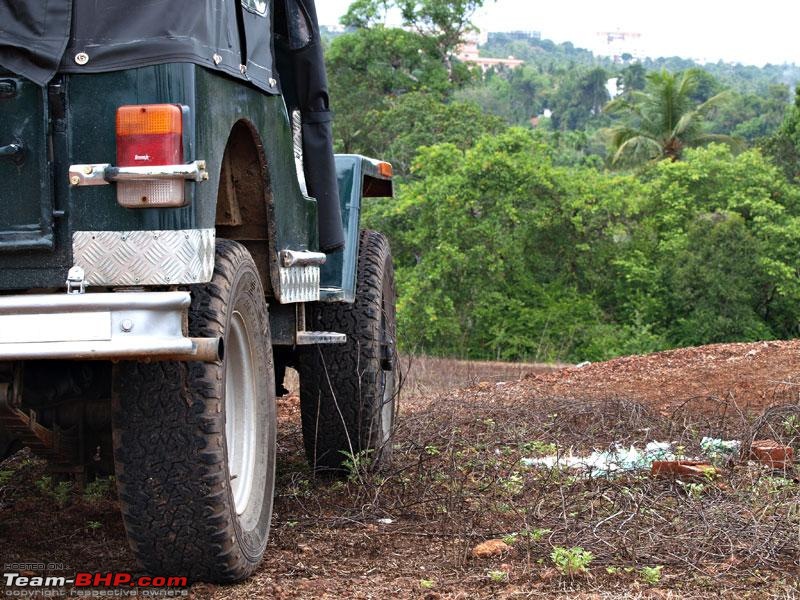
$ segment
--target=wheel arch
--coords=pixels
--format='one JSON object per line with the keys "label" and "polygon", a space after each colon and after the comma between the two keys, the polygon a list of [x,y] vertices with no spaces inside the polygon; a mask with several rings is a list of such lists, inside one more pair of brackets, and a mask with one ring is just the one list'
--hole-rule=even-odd
{"label": "wheel arch", "polygon": [[215,227],[217,237],[236,241],[245,246],[252,256],[257,266],[265,294],[269,298],[275,297],[279,283],[276,244],[277,237],[272,179],[263,141],[256,126],[248,119],[238,119],[232,126],[226,144],[220,168],[215,214]]}

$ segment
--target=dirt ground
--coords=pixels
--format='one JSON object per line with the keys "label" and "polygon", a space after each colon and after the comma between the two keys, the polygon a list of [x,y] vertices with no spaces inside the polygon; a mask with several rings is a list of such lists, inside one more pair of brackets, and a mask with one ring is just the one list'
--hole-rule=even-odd
{"label": "dirt ground", "polygon": [[[279,398],[278,481],[271,539],[264,563],[252,579],[238,586],[193,585],[189,595],[198,598],[425,598],[800,598],[800,487],[797,466],[778,471],[746,459],[751,440],[769,438],[800,450],[800,341],[706,346],[578,366],[510,365],[417,358],[403,360],[406,377],[391,466],[381,471],[355,469],[348,479],[315,478],[304,463],[296,395]],[[61,562],[73,570],[135,570],[111,486],[82,494],[46,479],[45,466],[24,451],[0,466],[0,560]],[[718,473],[697,480],[654,477],[644,470],[611,477],[584,475],[559,467],[535,468],[524,460],[552,454],[563,456],[666,440],[687,457],[700,455],[700,440],[705,436],[743,442],[742,455],[714,458]],[[486,540],[502,540],[498,554],[477,559],[472,550]]]}

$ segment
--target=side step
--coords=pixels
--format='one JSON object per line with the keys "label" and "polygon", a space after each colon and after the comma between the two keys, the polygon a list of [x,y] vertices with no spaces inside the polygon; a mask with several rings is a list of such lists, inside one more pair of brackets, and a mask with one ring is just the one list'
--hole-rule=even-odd
{"label": "side step", "polygon": [[347,334],[331,332],[305,331],[298,331],[296,334],[296,346],[306,345],[329,344],[342,344],[347,342]]}

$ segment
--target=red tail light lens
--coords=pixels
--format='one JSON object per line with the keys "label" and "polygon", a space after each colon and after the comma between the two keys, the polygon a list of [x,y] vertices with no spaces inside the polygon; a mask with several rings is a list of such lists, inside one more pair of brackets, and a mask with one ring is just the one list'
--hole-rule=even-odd
{"label": "red tail light lens", "polygon": [[[138,167],[176,165],[183,163],[182,133],[183,129],[182,111],[179,106],[167,104],[151,105],[121,106],[117,111],[116,122],[117,150],[117,164],[121,167]],[[118,182],[117,187],[117,197],[119,205],[130,208],[163,207],[179,207],[185,205],[185,189],[183,180],[160,180],[155,179],[130,182]]]}

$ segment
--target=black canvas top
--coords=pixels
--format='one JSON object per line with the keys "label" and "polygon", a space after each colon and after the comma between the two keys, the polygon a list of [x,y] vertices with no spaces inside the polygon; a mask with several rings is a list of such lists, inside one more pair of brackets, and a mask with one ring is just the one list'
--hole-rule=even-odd
{"label": "black canvas top", "polygon": [[190,62],[221,71],[252,83],[266,92],[278,93],[273,70],[272,41],[272,2],[268,0],[47,0],[1,0],[0,5],[0,65],[41,85],[45,85],[57,71],[84,73],[111,71],[171,62]]}

